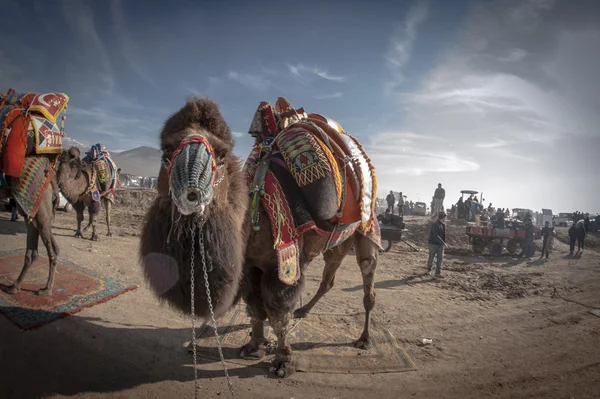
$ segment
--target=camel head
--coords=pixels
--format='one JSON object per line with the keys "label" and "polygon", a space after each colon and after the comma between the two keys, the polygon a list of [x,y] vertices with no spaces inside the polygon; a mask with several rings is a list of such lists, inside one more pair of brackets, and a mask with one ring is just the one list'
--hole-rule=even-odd
{"label": "camel head", "polygon": [[75,177],[80,177],[81,171],[84,167],[83,163],[80,158],[80,151],[78,147],[71,146],[68,150],[64,150],[59,156],[57,160],[57,170],[61,170],[61,167],[65,167],[70,170],[73,170],[77,172]]}
{"label": "camel head", "polygon": [[208,99],[193,98],[167,120],[160,135],[162,154],[158,188],[159,196],[170,196],[178,211],[183,215],[196,215],[204,218],[207,209],[211,203],[215,191],[226,171],[225,161],[227,156],[231,154],[234,144],[230,128],[223,118],[216,104]]}

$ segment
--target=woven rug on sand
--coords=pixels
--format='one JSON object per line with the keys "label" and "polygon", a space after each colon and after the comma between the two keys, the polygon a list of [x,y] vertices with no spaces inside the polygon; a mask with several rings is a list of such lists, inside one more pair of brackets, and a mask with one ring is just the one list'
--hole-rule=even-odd
{"label": "woven rug on sand", "polygon": [[[292,320],[290,326],[292,330],[290,338],[297,370],[308,372],[365,374],[395,372],[416,370],[416,366],[396,341],[390,332],[372,320],[371,327],[372,348],[367,350],[356,349],[352,343],[360,336],[364,322],[364,314],[350,315],[324,314],[311,313],[306,319]],[[265,329],[268,339],[274,344],[270,354],[261,360],[247,360],[236,357],[238,350],[250,340],[250,319],[247,315],[244,307],[238,306],[219,320],[219,334],[222,341],[225,360],[230,363],[249,366],[269,367],[272,359],[276,339],[271,328],[267,324]],[[219,361],[213,326],[204,323],[197,332],[197,353],[199,357]]]}
{"label": "woven rug on sand", "polygon": [[17,278],[23,266],[25,250],[0,251],[0,312],[23,330],[36,328],[71,314],[77,313],[83,309],[109,300],[125,292],[135,289],[137,285],[129,285],[108,277],[103,277],[94,272],[80,267],[66,260],[59,258],[57,265],[52,296],[37,296],[37,290],[46,286],[49,270],[47,257],[40,254],[39,258],[32,264],[18,294],[12,295],[5,292],[6,288],[10,287]]}

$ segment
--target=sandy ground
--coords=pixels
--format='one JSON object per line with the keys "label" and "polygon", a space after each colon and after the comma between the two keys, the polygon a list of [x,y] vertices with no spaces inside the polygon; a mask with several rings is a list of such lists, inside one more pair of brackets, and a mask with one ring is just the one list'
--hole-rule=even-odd
{"label": "sandy ground", "polygon": [[[297,373],[284,380],[269,378],[263,368],[228,366],[238,398],[486,398],[600,398],[600,319],[587,312],[592,308],[600,308],[600,253],[596,252],[599,237],[590,237],[595,246],[578,257],[569,258],[567,246],[559,241],[549,261],[448,255],[445,264],[445,280],[435,281],[423,274],[426,252],[411,252],[405,244],[398,243],[380,258],[377,276],[377,303],[374,317],[392,332],[418,367],[418,371],[369,375]],[[130,203],[148,200],[144,195],[131,193],[123,197],[113,216],[115,236],[107,239],[105,223],[100,221],[100,242],[72,238],[75,215],[58,212],[54,228],[63,258],[120,280],[141,285],[139,289],[29,332],[22,332],[4,317],[0,317],[0,398],[76,397],[81,398],[171,398],[190,397],[193,392],[192,360],[183,346],[191,336],[189,319],[159,304],[144,284],[137,261],[138,231],[143,209],[134,210]],[[348,257],[338,272],[335,287],[323,298],[314,311],[345,313],[362,312],[361,276],[353,257]],[[204,360],[200,367],[201,398],[228,397],[227,387],[220,363]],[[0,212],[0,249],[25,248],[25,229],[23,223],[10,223],[8,213]],[[306,298],[316,292],[324,262],[318,260],[312,264],[307,276]],[[465,253],[464,227],[449,224],[449,241],[455,248],[454,254]],[[422,246],[426,218],[407,218],[411,232],[409,240]],[[433,338],[433,345],[419,345],[422,338]]]}

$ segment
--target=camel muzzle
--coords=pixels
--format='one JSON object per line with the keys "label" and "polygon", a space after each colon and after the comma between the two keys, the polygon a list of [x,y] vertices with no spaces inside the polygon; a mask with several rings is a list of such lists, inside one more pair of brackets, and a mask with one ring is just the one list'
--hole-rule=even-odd
{"label": "camel muzzle", "polygon": [[172,157],[168,170],[171,197],[180,213],[184,215],[196,214],[203,215],[206,208],[213,198],[216,173],[216,165],[212,148],[206,139],[202,137],[196,137],[184,140]]}

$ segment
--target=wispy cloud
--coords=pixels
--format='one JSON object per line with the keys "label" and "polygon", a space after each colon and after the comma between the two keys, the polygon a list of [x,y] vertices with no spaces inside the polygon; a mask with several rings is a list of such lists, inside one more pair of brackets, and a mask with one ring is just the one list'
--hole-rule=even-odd
{"label": "wispy cloud", "polygon": [[[62,7],[66,23],[69,27],[75,39],[79,40],[85,53],[80,53],[79,58],[89,70],[78,72],[86,78],[90,79],[90,71],[95,74],[104,89],[100,89],[105,93],[112,93],[116,86],[115,78],[108,51],[100,37],[96,28],[93,11],[89,6],[82,2],[75,2],[63,0]],[[78,67],[84,68],[83,64]]]}
{"label": "wispy cloud", "polygon": [[121,0],[110,0],[109,4],[113,19],[113,28],[118,40],[122,55],[131,69],[145,82],[157,88],[159,86],[150,75],[145,65],[137,60],[136,55],[139,51],[136,44],[131,38],[128,33],[121,5]]}
{"label": "wispy cloud", "polygon": [[233,131],[232,134],[235,138],[241,138],[245,136],[245,134],[241,132],[237,131]]}
{"label": "wispy cloud", "polygon": [[411,6],[404,21],[398,27],[392,36],[390,49],[385,56],[385,62],[392,75],[392,80],[385,85],[385,89],[386,93],[390,93],[400,84],[404,81],[403,67],[410,61],[419,26],[425,22],[429,15],[429,2],[425,0],[419,0]]}
{"label": "wispy cloud", "polygon": [[341,92],[334,92],[336,93],[328,94],[323,94],[315,95],[314,98],[319,100],[332,99],[341,98],[343,97],[343,93]]}
{"label": "wispy cloud", "polygon": [[272,85],[271,81],[267,79],[262,75],[245,73],[240,73],[233,71],[231,71],[226,74],[227,79],[249,88],[264,91],[268,89]]}
{"label": "wispy cloud", "polygon": [[299,79],[305,81],[311,81],[316,77],[331,81],[339,82],[343,82],[347,79],[342,76],[330,74],[327,70],[317,67],[312,67],[306,66],[301,63],[296,64],[287,64],[287,67],[290,74]]}

